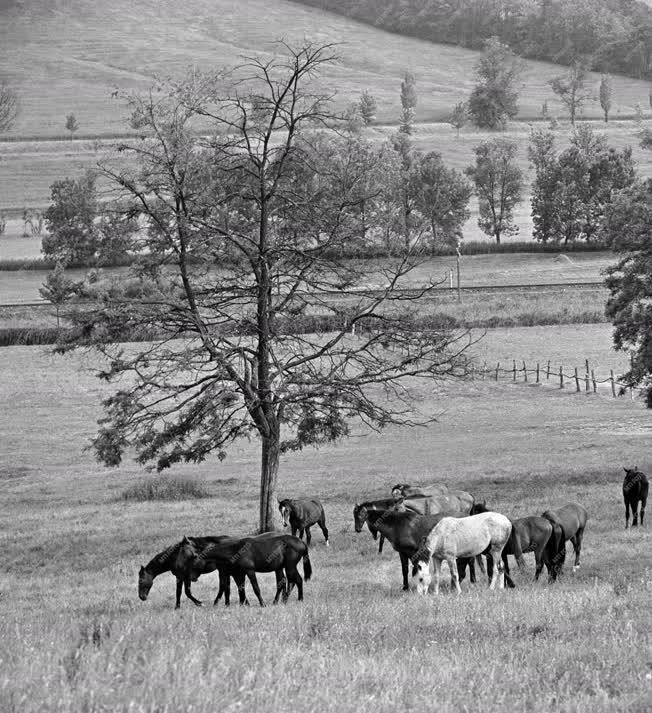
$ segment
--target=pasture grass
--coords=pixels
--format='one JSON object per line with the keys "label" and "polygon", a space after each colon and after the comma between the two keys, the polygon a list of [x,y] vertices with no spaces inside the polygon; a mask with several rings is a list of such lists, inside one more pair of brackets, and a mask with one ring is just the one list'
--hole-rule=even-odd
{"label": "pasture grass", "polygon": [[[471,50],[404,37],[332,14],[281,0],[190,0],[182,7],[169,0],[117,0],[108,8],[87,0],[35,0],[26,6],[6,2],[0,11],[0,44],[4,73],[17,85],[23,112],[9,135],[66,136],[65,116],[72,111],[77,117],[81,135],[115,134],[124,131],[125,106],[110,94],[116,89],[125,92],[149,88],[160,76],[177,75],[191,67],[209,71],[232,66],[242,55],[279,51],[272,43],[281,38],[294,45],[307,39],[317,43],[336,43],[337,62],[325,69],[317,87],[329,94],[337,87],[339,109],[358,98],[367,87],[378,100],[378,120],[398,122],[400,115],[400,81],[406,69],[416,74],[418,95],[417,120],[445,119],[454,104],[468,96],[475,82],[474,67],[480,53]],[[526,61],[520,96],[520,118],[539,118],[542,102],[547,99],[550,115],[562,117],[565,113],[548,85],[549,79],[568,70],[550,63]],[[637,102],[647,107],[647,82],[615,76],[612,117],[633,116]],[[602,117],[597,100],[584,106],[584,117]],[[598,88],[599,73],[591,73],[589,84]]]}
{"label": "pasture grass", "polygon": [[[56,357],[39,348],[13,347],[0,351],[1,396],[9,407],[0,411],[0,473],[3,562],[0,582],[0,709],[4,711],[213,711],[292,709],[310,711],[396,710],[598,712],[649,710],[651,660],[649,599],[652,592],[651,526],[625,531],[620,491],[623,464],[651,473],[649,413],[636,401],[487,381],[420,384],[417,394],[422,411],[439,415],[436,423],[409,431],[392,428],[375,435],[356,425],[345,442],[285,455],[280,469],[279,496],[321,496],[331,533],[330,549],[315,532],[310,554],[315,576],[305,587],[305,602],[266,608],[209,606],[218,586],[216,576],[201,577],[192,590],[206,605],[198,610],[185,600],[175,613],[172,575],[160,576],[145,604],[136,598],[137,567],[183,535],[252,533],[257,519],[258,443],[239,442],[221,464],[216,458],[195,466],[176,466],[169,474],[203,483],[212,496],[196,500],[124,501],[119,495],[144,473],[129,460],[118,469],[104,470],[80,449],[94,433],[99,401],[108,389],[93,377],[97,358],[82,354]],[[445,590],[438,599],[401,594],[399,560],[389,547],[380,557],[368,532],[354,533],[351,512],[355,500],[384,496],[395,481],[426,482],[435,478],[468,490],[511,517],[522,517],[571,500],[583,503],[590,512],[580,570],[554,586],[532,582],[532,554],[526,572],[515,572],[516,591],[491,591],[464,581],[461,600]],[[610,349],[610,327],[594,325],[492,330],[474,347],[476,358],[491,361],[548,354],[567,363],[584,356],[600,367],[624,368],[627,359]],[[273,577],[260,575],[263,596],[269,600],[274,590]]]}
{"label": "pasture grass", "polygon": [[130,486],[121,493],[121,500],[138,502],[149,501],[168,500],[177,501],[210,497],[210,492],[204,484],[194,479],[165,476],[158,476],[145,479]]}

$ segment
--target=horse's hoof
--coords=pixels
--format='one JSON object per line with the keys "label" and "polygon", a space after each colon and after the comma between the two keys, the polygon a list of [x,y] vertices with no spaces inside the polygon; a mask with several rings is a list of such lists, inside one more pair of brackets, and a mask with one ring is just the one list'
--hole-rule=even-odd
{"label": "horse's hoof", "polygon": [[330,547],[330,544],[328,540],[325,543],[326,546],[329,547]]}

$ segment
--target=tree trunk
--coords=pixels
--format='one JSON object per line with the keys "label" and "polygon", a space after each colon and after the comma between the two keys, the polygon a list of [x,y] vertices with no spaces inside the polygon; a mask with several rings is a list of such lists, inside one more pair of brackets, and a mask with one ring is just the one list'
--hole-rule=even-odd
{"label": "tree trunk", "polygon": [[277,491],[277,482],[279,462],[279,437],[277,433],[268,438],[262,437],[261,464],[260,506],[259,529],[261,533],[282,529],[282,524],[280,514],[278,510]]}

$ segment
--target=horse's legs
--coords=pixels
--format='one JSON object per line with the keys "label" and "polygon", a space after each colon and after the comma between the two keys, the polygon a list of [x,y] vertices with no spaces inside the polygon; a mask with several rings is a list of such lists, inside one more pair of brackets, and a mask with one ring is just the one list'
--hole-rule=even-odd
{"label": "horse's legs", "polygon": [[510,575],[508,560],[508,556],[504,552],[501,554],[501,558],[503,566],[503,571],[504,581],[505,585],[509,588],[515,588],[515,585]]}
{"label": "horse's legs", "polygon": [[236,584],[238,590],[238,594],[239,600],[240,605],[250,605],[246,597],[245,586],[246,577],[243,571],[239,571],[236,573],[232,573],[232,576]]}
{"label": "horse's legs", "polygon": [[573,538],[570,539],[573,544],[575,555],[575,561],[573,571],[576,571],[580,566],[580,559],[581,549],[584,529],[583,527],[578,530]]}
{"label": "horse's legs", "polygon": [[201,600],[196,599],[192,594],[191,589],[191,585],[190,578],[186,577],[183,582],[184,588],[185,593],[187,598],[191,600],[196,606],[201,606],[202,604]]}
{"label": "horse's legs", "polygon": [[[435,594],[439,594],[439,588],[441,568],[441,562],[443,561],[437,558],[433,558],[434,578],[433,576],[434,592]],[[458,584],[459,587],[459,581]]]}
{"label": "horse's legs", "polygon": [[308,525],[305,529],[306,537],[306,543],[309,547],[311,542],[311,537],[310,528]]}
{"label": "horse's legs", "polygon": [[254,570],[251,570],[246,573],[250,581],[253,590],[258,600],[261,607],[265,607],[264,599],[263,601],[258,584],[255,572]]}
{"label": "horse's legs", "polygon": [[384,539],[385,539],[383,535],[382,534],[380,535],[379,544],[378,553],[381,554],[383,550]]}
{"label": "horse's legs", "polygon": [[502,575],[503,573],[502,552],[502,548],[491,548],[491,555],[493,562],[493,570],[489,588],[494,590],[497,582],[500,589],[504,587],[504,583]]}
{"label": "horse's legs", "polygon": [[647,498],[643,498],[642,500],[641,498],[640,520],[640,526],[642,527],[644,523],[644,517]]}
{"label": "horse's legs", "polygon": [[[470,558],[469,559],[469,574],[470,582],[472,583],[476,583],[475,565],[475,561],[473,557],[472,557]],[[458,569],[458,573],[459,575],[459,571]]]}
{"label": "horse's legs", "polygon": [[459,581],[457,566],[455,557],[451,557],[446,560],[448,564],[450,572],[451,578],[451,590],[454,586],[459,596],[462,592]]}
{"label": "horse's legs", "polygon": [[305,531],[303,527],[299,527],[298,530],[298,535],[299,539],[303,540]]}
{"label": "horse's legs", "polygon": [[183,586],[183,580],[179,577],[177,577],[176,584],[176,600],[175,609],[180,609],[180,604],[181,594]]}
{"label": "horse's legs", "polygon": [[634,500],[631,505],[632,513],[632,527],[634,527],[638,526],[638,508],[639,504],[638,500]]}
{"label": "horse's legs", "polygon": [[291,525],[291,532],[292,536],[296,536],[298,529],[296,525],[292,524]]}
{"label": "horse's legs", "polygon": [[215,599],[213,604],[214,606],[218,604],[219,600],[224,593],[225,599],[225,606],[229,606],[230,600],[230,575],[219,570],[219,586],[218,593]]}
{"label": "horse's legs", "polygon": [[539,544],[535,550],[535,561],[536,565],[535,570],[535,576],[534,581],[538,581],[543,568],[544,562],[544,552],[546,543],[542,543],[544,544]]}
{"label": "horse's legs", "polygon": [[317,523],[321,530],[324,536],[326,546],[329,546],[328,527],[327,529],[326,524],[325,517],[323,517]]}
{"label": "horse's legs", "polygon": [[626,496],[624,499],[625,509],[625,529],[628,529],[629,525],[630,511],[630,506],[629,501]]}
{"label": "horse's legs", "polygon": [[493,578],[494,566],[494,561],[491,553],[487,553],[486,556],[487,564],[487,568],[486,568],[488,580],[488,584],[490,584]]}
{"label": "horse's legs", "polygon": [[298,601],[303,601],[303,580],[296,567],[296,565],[286,567],[287,578],[290,583],[288,588],[283,598],[283,603],[287,602],[289,596],[295,584],[296,584],[298,596]]}
{"label": "horse's legs", "polygon": [[403,591],[409,591],[408,576],[408,566],[409,560],[408,556],[402,553],[399,553],[401,563],[403,582]]}
{"label": "horse's legs", "polygon": [[277,604],[281,594],[285,594],[286,586],[286,580],[283,568],[281,568],[275,571],[276,580],[277,588],[275,596],[273,603]]}

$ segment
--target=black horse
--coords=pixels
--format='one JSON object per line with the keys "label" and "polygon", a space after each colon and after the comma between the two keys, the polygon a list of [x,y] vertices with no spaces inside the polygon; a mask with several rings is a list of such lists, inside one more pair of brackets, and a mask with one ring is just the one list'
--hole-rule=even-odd
{"label": "black horse", "polygon": [[625,528],[627,529],[629,525],[630,507],[632,512],[632,527],[638,526],[638,505],[640,501],[640,525],[643,526],[645,510],[649,488],[649,483],[647,477],[635,467],[631,469],[624,468],[625,474],[623,485],[623,497],[625,505],[626,517]]}
{"label": "black horse", "polygon": [[433,515],[422,515],[413,511],[381,510],[368,509],[365,503],[355,505],[353,513],[356,532],[361,532],[366,521],[391,542],[394,549],[398,552],[401,564],[403,580],[403,590],[409,590],[408,578],[409,560],[418,554],[423,540],[440,520],[446,516],[459,517],[459,513],[440,513]]}
{"label": "black horse", "polygon": [[547,519],[554,525],[559,525],[562,531],[556,530],[561,541],[554,556],[553,581],[561,574],[565,559],[566,549],[566,541],[570,540],[573,545],[575,554],[575,560],[573,571],[577,570],[580,565],[580,555],[584,531],[588,518],[587,512],[584,507],[576,503],[571,503],[554,510],[546,510],[541,516]]}
{"label": "black horse", "polygon": [[[228,540],[228,536],[208,536],[202,537],[185,538],[180,542],[176,543],[154,556],[147,565],[141,567],[139,572],[138,585],[139,598],[144,602],[147,598],[155,578],[162,573],[169,571],[176,577],[176,609],[180,608],[181,592],[183,587],[187,598],[199,607],[203,603],[193,596],[191,590],[191,575],[189,569],[179,557],[181,549],[186,541],[191,542],[196,552],[200,552],[208,546]],[[226,607],[230,605],[230,576],[234,578],[238,587],[240,604],[248,604],[245,593],[245,576],[243,572],[226,566],[222,566],[218,568],[220,580],[219,592],[215,604],[224,593]]]}
{"label": "black horse", "polygon": [[[514,584],[510,575],[508,555],[514,556],[520,569],[524,566],[523,553],[534,552],[536,567],[534,580],[538,582],[544,563],[547,569],[549,582],[555,581],[558,555],[563,539],[563,534],[560,525],[543,517],[535,516],[529,516],[512,521],[512,533],[502,552],[502,559],[504,566],[505,582],[508,587],[513,588]],[[493,562],[488,557],[487,570],[490,578],[493,570]]]}
{"label": "black horse", "polygon": [[304,576],[307,582],[313,574],[307,545],[295,536],[270,532],[259,535],[240,538],[232,538],[207,546],[198,552],[191,541],[185,542],[181,552],[184,566],[187,567],[193,580],[204,574],[222,566],[227,566],[232,570],[236,568],[244,573],[249,579],[260,605],[265,606],[257,581],[256,572],[276,572],[277,589],[274,603],[277,603],[281,594],[285,603],[296,584],[299,602],[303,600],[303,581],[297,569],[298,561],[303,560]]}
{"label": "black horse", "polygon": [[299,533],[299,538],[303,540],[304,530],[306,537],[306,542],[309,547],[311,540],[310,527],[315,524],[319,526],[325,538],[325,544],[329,547],[328,532],[324,509],[321,503],[318,499],[286,499],[278,501],[279,507],[283,520],[284,527],[291,526],[291,535],[296,536],[297,532]]}

